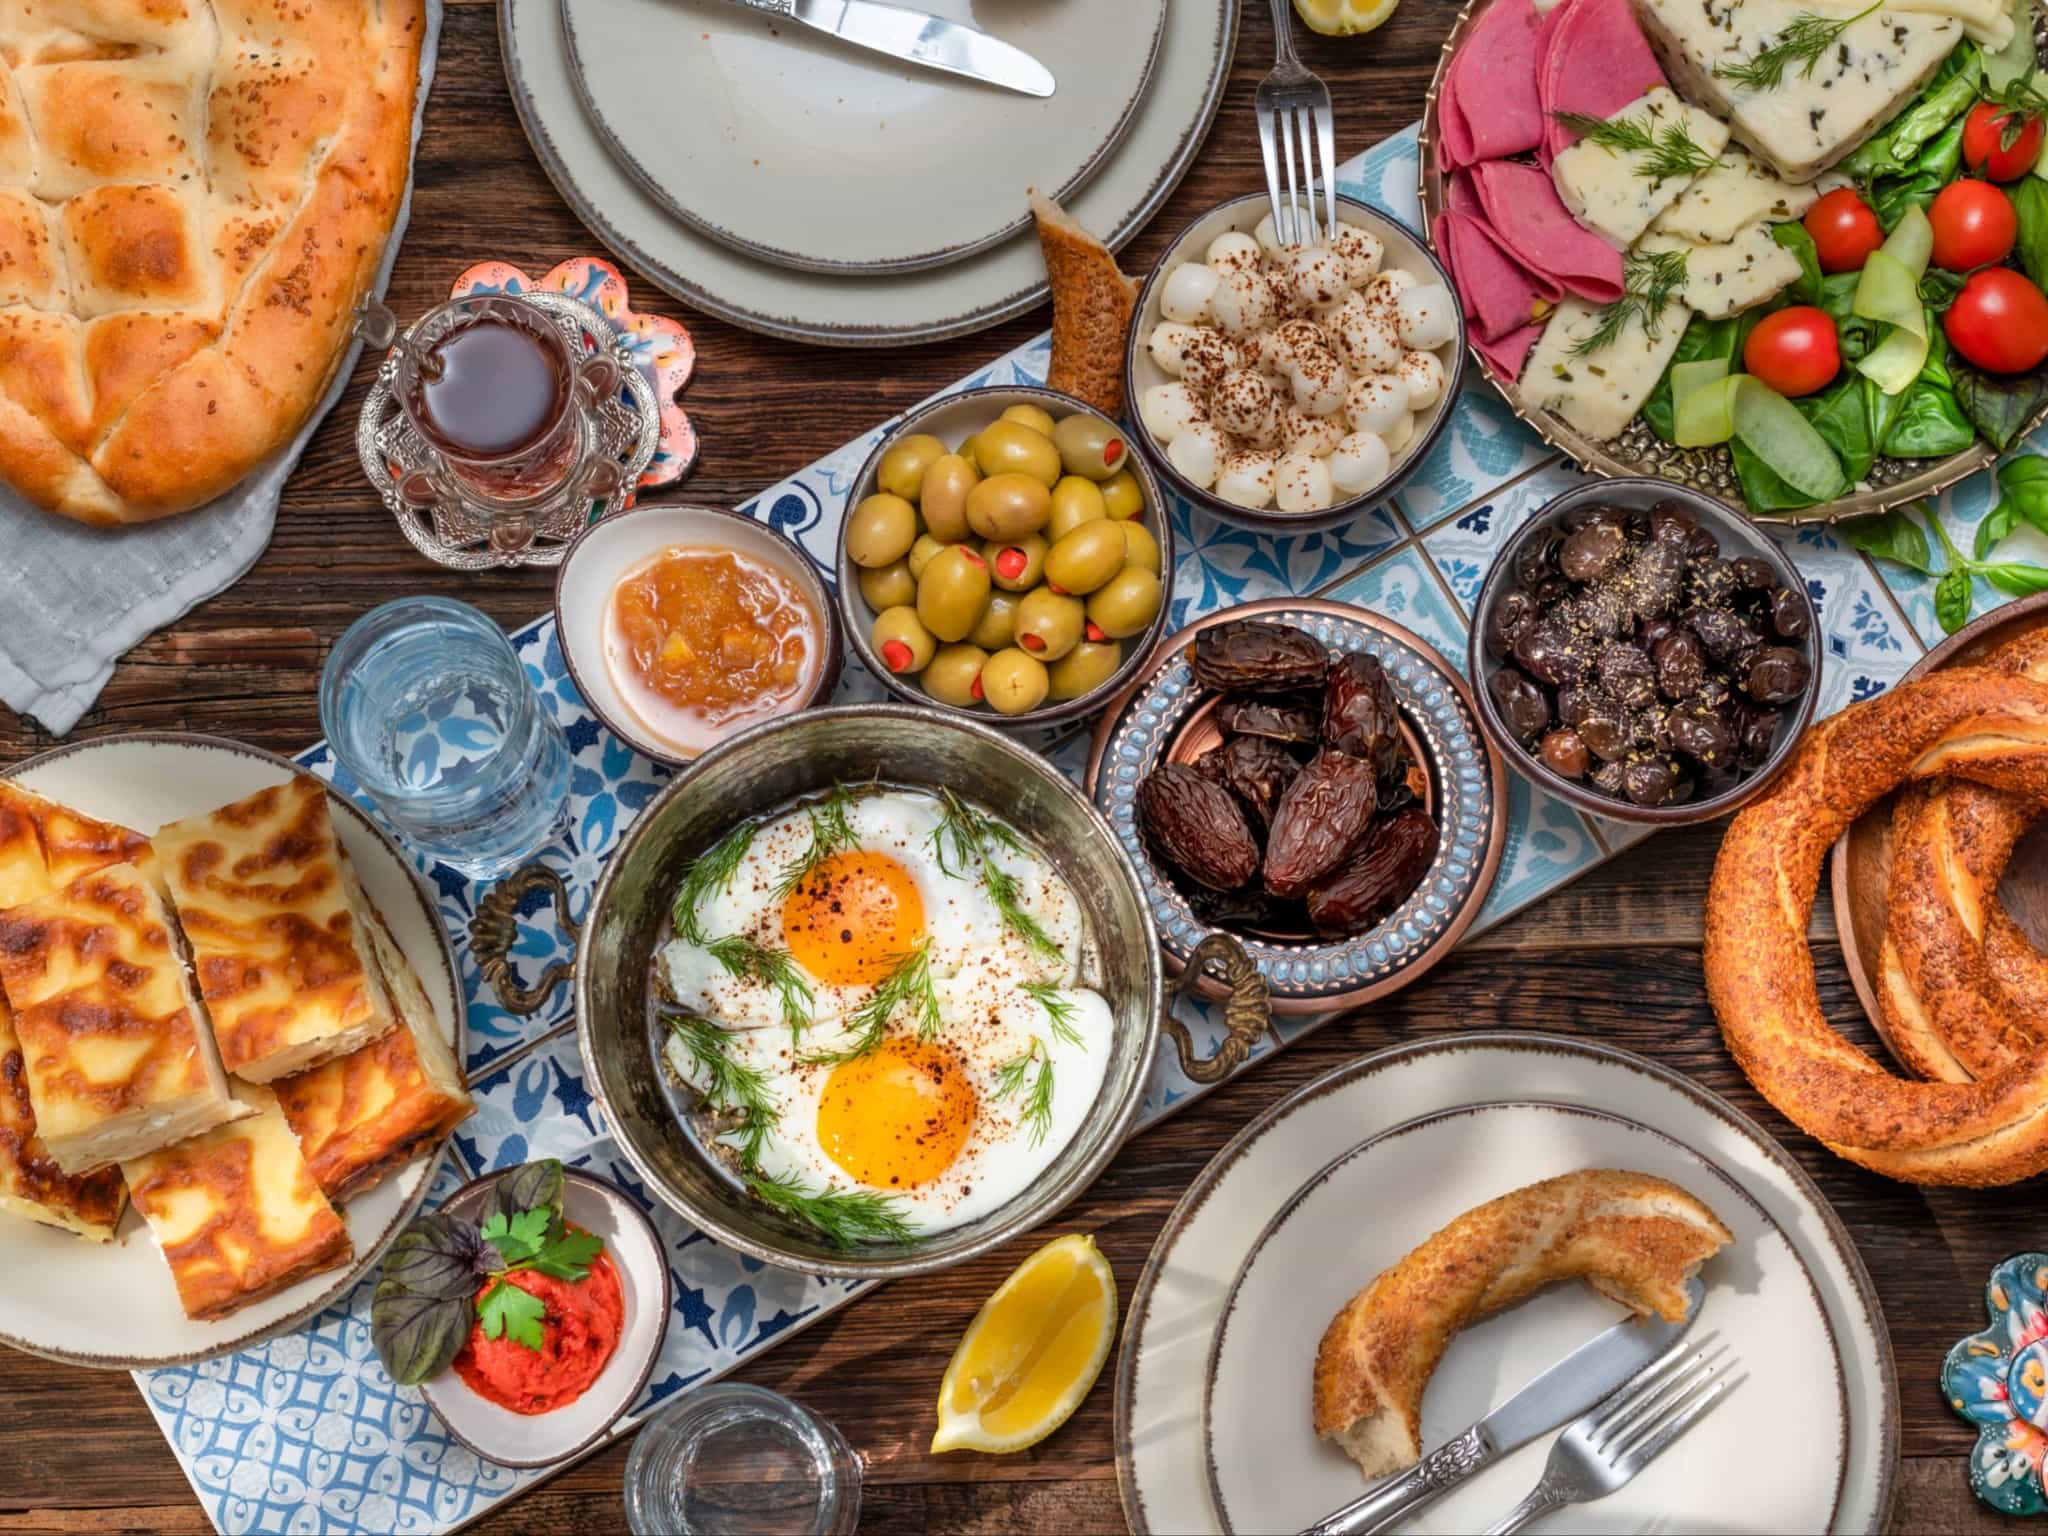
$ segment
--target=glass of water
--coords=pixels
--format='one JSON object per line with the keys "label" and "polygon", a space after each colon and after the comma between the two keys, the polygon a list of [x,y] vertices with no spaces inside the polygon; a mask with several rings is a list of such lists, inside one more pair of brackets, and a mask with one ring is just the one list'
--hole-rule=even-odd
{"label": "glass of water", "polygon": [[320,700],[323,729],[336,756],[400,834],[416,849],[478,878],[504,873],[550,836],[566,809],[571,769],[564,733],[537,696],[509,639],[493,620],[468,604],[433,596],[388,602],[355,621],[334,646],[323,671]]}
{"label": "glass of water", "polygon": [[836,1428],[794,1402],[766,1389],[738,1383],[720,1383],[697,1389],[640,1429],[626,1468],[624,1496],[628,1525],[641,1536],[845,1536],[856,1529],[860,1506],[861,1470],[859,1461]]}

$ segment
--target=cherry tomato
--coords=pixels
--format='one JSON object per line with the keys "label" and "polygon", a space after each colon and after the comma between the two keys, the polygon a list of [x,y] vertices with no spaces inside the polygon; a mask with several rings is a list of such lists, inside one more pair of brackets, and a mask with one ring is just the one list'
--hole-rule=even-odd
{"label": "cherry tomato", "polygon": [[1775,312],[1757,324],[1744,344],[1743,360],[1746,370],[1785,397],[1809,395],[1827,386],[1839,372],[1840,360],[1835,322],[1826,312],[1814,306],[1794,306]]}
{"label": "cherry tomato", "polygon": [[1823,195],[1804,215],[1803,226],[1814,241],[1821,269],[1829,274],[1861,269],[1870,253],[1880,248],[1884,238],[1876,216],[1852,188],[1842,187]]}
{"label": "cherry tomato", "polygon": [[1964,179],[1950,184],[1937,194],[1928,212],[1933,231],[1932,265],[1949,271],[1962,272],[2003,260],[2011,250],[2017,237],[2017,218],[2011,201],[2002,190],[1983,181]]}
{"label": "cherry tomato", "polygon": [[[1995,103],[1980,102],[1971,108],[1965,122],[1962,145],[1964,159],[1970,169],[1998,182],[2010,182],[2030,172],[2040,156],[2045,131],[2040,114],[2019,113]],[[2017,129],[2010,146],[2005,142],[2008,131]]]}
{"label": "cherry tomato", "polygon": [[2031,370],[2048,358],[2048,299],[2033,282],[2010,268],[1994,267],[1972,274],[1943,318],[1943,327],[1951,343],[1965,360],[1984,371],[2015,374]]}

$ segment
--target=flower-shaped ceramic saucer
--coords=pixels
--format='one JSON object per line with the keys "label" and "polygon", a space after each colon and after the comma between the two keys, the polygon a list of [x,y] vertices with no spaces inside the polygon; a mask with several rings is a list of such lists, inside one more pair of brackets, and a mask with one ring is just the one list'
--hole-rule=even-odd
{"label": "flower-shaped ceramic saucer", "polygon": [[1941,1374],[1942,1392],[1956,1414],[1978,1426],[1978,1438],[1970,1457],[1969,1481],[1977,1498],[2005,1515],[2028,1515],[2048,1512],[2048,1494],[2043,1485],[2044,1452],[2048,1452],[2048,1252],[2025,1252],[2004,1260],[1991,1271],[1985,1290],[1986,1328],[1959,1341],[1950,1351]]}

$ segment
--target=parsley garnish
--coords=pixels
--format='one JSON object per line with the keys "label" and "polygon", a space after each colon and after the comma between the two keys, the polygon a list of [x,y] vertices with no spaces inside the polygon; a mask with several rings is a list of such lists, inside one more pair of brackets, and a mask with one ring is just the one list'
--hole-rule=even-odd
{"label": "parsley garnish", "polygon": [[1021,841],[1009,826],[961,802],[950,790],[941,789],[944,810],[940,824],[928,838],[942,873],[963,874],[970,863],[979,863],[985,887],[1003,923],[1044,958],[1062,959],[1062,950],[1037,920],[1023,909],[1018,880],[994,862],[991,849],[998,848],[1023,857],[1027,854]]}
{"label": "parsley garnish", "polygon": [[872,994],[848,1016],[847,1025],[854,1037],[850,1043],[835,1050],[802,1057],[803,1064],[838,1064],[866,1054],[881,1046],[889,1020],[900,1006],[909,1005],[915,1012],[917,1038],[924,1042],[937,1036],[941,1026],[939,1007],[930,971],[930,939],[894,959],[892,968]]}
{"label": "parsley garnish", "polygon": [[1848,18],[1833,18],[1809,12],[1800,12],[1783,29],[1771,45],[1744,62],[1716,64],[1714,75],[1752,90],[1768,91],[1781,84],[1788,69],[1798,65],[1800,77],[1810,78],[1819,59],[1825,55],[1850,25],[1877,10],[1882,0],[1877,0]]}
{"label": "parsley garnish", "polygon": [[1649,253],[1629,252],[1624,260],[1624,296],[1602,308],[1597,328],[1573,344],[1570,356],[1582,357],[1607,348],[1619,339],[1632,317],[1640,316],[1645,335],[1653,340],[1658,336],[1665,308],[1685,285],[1687,254],[1683,249]]}
{"label": "parsley garnish", "polygon": [[697,909],[704,899],[716,891],[729,890],[740,863],[751,844],[755,829],[752,823],[742,823],[693,862],[685,873],[674,903],[673,920],[677,934],[694,945],[703,946],[705,942]]}
{"label": "parsley garnish", "polygon": [[1642,119],[1622,117],[1611,121],[1578,113],[1562,112],[1552,114],[1564,126],[1582,136],[1584,140],[1616,153],[1639,152],[1650,157],[1636,165],[1634,173],[1655,183],[1671,178],[1695,176],[1721,163],[1718,157],[1709,153],[1694,140],[1683,118],[1669,123],[1660,131],[1653,129],[1647,115]]}
{"label": "parsley garnish", "polygon": [[1043,1142],[1051,1127],[1054,1069],[1049,1049],[1039,1037],[1034,1034],[1026,1051],[998,1066],[992,1099],[999,1102],[1010,1098],[1022,1088],[1034,1062],[1038,1065],[1021,1113],[1022,1122],[1030,1128],[1032,1144],[1036,1146]]}
{"label": "parsley garnish", "polygon": [[513,1341],[537,1352],[543,1348],[542,1324],[547,1313],[543,1301],[510,1281],[508,1275],[527,1268],[568,1282],[580,1281],[588,1275],[590,1265],[602,1251],[602,1240],[590,1233],[568,1229],[553,1210],[541,1206],[507,1215],[503,1210],[493,1211],[481,1226],[481,1238],[496,1248],[503,1267],[489,1271],[494,1281],[476,1302],[476,1313],[488,1340],[509,1336]]}
{"label": "parsley garnish", "polygon": [[794,1173],[772,1177],[754,1172],[748,1178],[749,1189],[764,1203],[814,1227],[838,1247],[849,1248],[865,1243],[908,1242],[916,1237],[895,1199],[872,1190],[847,1191],[810,1189]]}
{"label": "parsley garnish", "polygon": [[787,950],[766,946],[746,936],[735,934],[714,939],[702,946],[730,976],[744,980],[751,979],[776,991],[784,1024],[791,1030],[793,1040],[798,1040],[811,1021],[809,1011],[813,998],[812,988]]}
{"label": "parsley garnish", "polygon": [[835,781],[831,794],[808,807],[810,841],[804,853],[782,867],[774,894],[777,900],[783,899],[796,889],[821,865],[834,854],[854,846],[858,839],[847,817],[854,802],[851,793]]}

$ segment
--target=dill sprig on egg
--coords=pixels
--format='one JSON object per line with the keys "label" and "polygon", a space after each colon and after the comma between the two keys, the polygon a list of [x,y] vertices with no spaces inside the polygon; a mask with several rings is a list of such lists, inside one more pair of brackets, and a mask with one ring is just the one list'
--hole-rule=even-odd
{"label": "dill sprig on egg", "polygon": [[1059,946],[1036,919],[1023,910],[1020,887],[1015,877],[995,864],[990,852],[992,845],[1021,856],[1027,853],[1016,833],[1004,823],[961,802],[949,789],[940,789],[944,809],[940,825],[927,837],[941,872],[951,875],[963,874],[971,862],[979,865],[985,888],[1004,925],[1019,936],[1032,949],[1046,958],[1063,958]]}
{"label": "dill sprig on egg", "polygon": [[692,862],[683,877],[673,908],[673,922],[677,934],[691,944],[702,947],[705,942],[698,911],[703,900],[715,892],[729,891],[736,872],[751,844],[755,829],[753,823],[747,822],[737,826],[716,844]]}
{"label": "dill sprig on egg", "polygon": [[1054,1069],[1050,1052],[1040,1037],[1033,1035],[1027,1050],[997,1067],[995,1090],[991,1096],[994,1101],[1001,1102],[1015,1095],[1022,1089],[1034,1063],[1038,1066],[1021,1111],[1021,1121],[1030,1128],[1032,1145],[1039,1145],[1050,1131],[1053,1114]]}
{"label": "dill sprig on egg", "polygon": [[758,1162],[762,1144],[780,1115],[767,1089],[765,1074],[733,1058],[726,1032],[701,1016],[684,1012],[663,1015],[672,1036],[692,1058],[696,1076],[707,1081],[699,1090],[705,1104],[713,1109],[739,1111],[746,1118],[736,1129],[740,1138],[736,1148],[744,1169],[752,1170]]}
{"label": "dill sprig on egg", "polygon": [[838,1247],[851,1248],[862,1244],[911,1241],[916,1237],[895,1199],[875,1191],[816,1190],[805,1185],[795,1174],[772,1176],[750,1173],[747,1187],[766,1204],[812,1226]]}
{"label": "dill sprig on egg", "polygon": [[893,960],[891,969],[867,999],[847,1016],[847,1027],[854,1037],[840,1049],[803,1056],[802,1063],[836,1065],[867,1054],[880,1047],[886,1035],[888,1022],[899,1007],[907,1005],[915,1012],[917,1038],[922,1042],[935,1038],[941,1029],[941,1016],[930,968],[930,942],[928,938]]}
{"label": "dill sprig on egg", "polygon": [[817,868],[835,854],[853,848],[859,840],[847,817],[855,798],[844,786],[835,781],[831,794],[807,808],[810,840],[804,853],[782,866],[773,895],[781,901],[802,885]]}
{"label": "dill sprig on egg", "polygon": [[814,996],[810,985],[788,950],[770,947],[744,935],[734,933],[700,945],[729,975],[742,980],[753,980],[776,991],[784,1024],[790,1029],[794,1043],[811,1023],[810,1010]]}
{"label": "dill sprig on egg", "polygon": [[1050,1030],[1059,1039],[1078,1048],[1084,1048],[1082,1037],[1074,1025],[1076,1007],[1072,1000],[1060,995],[1055,983],[1043,980],[1023,983],[1020,989],[1039,1003],[1046,1013]]}

